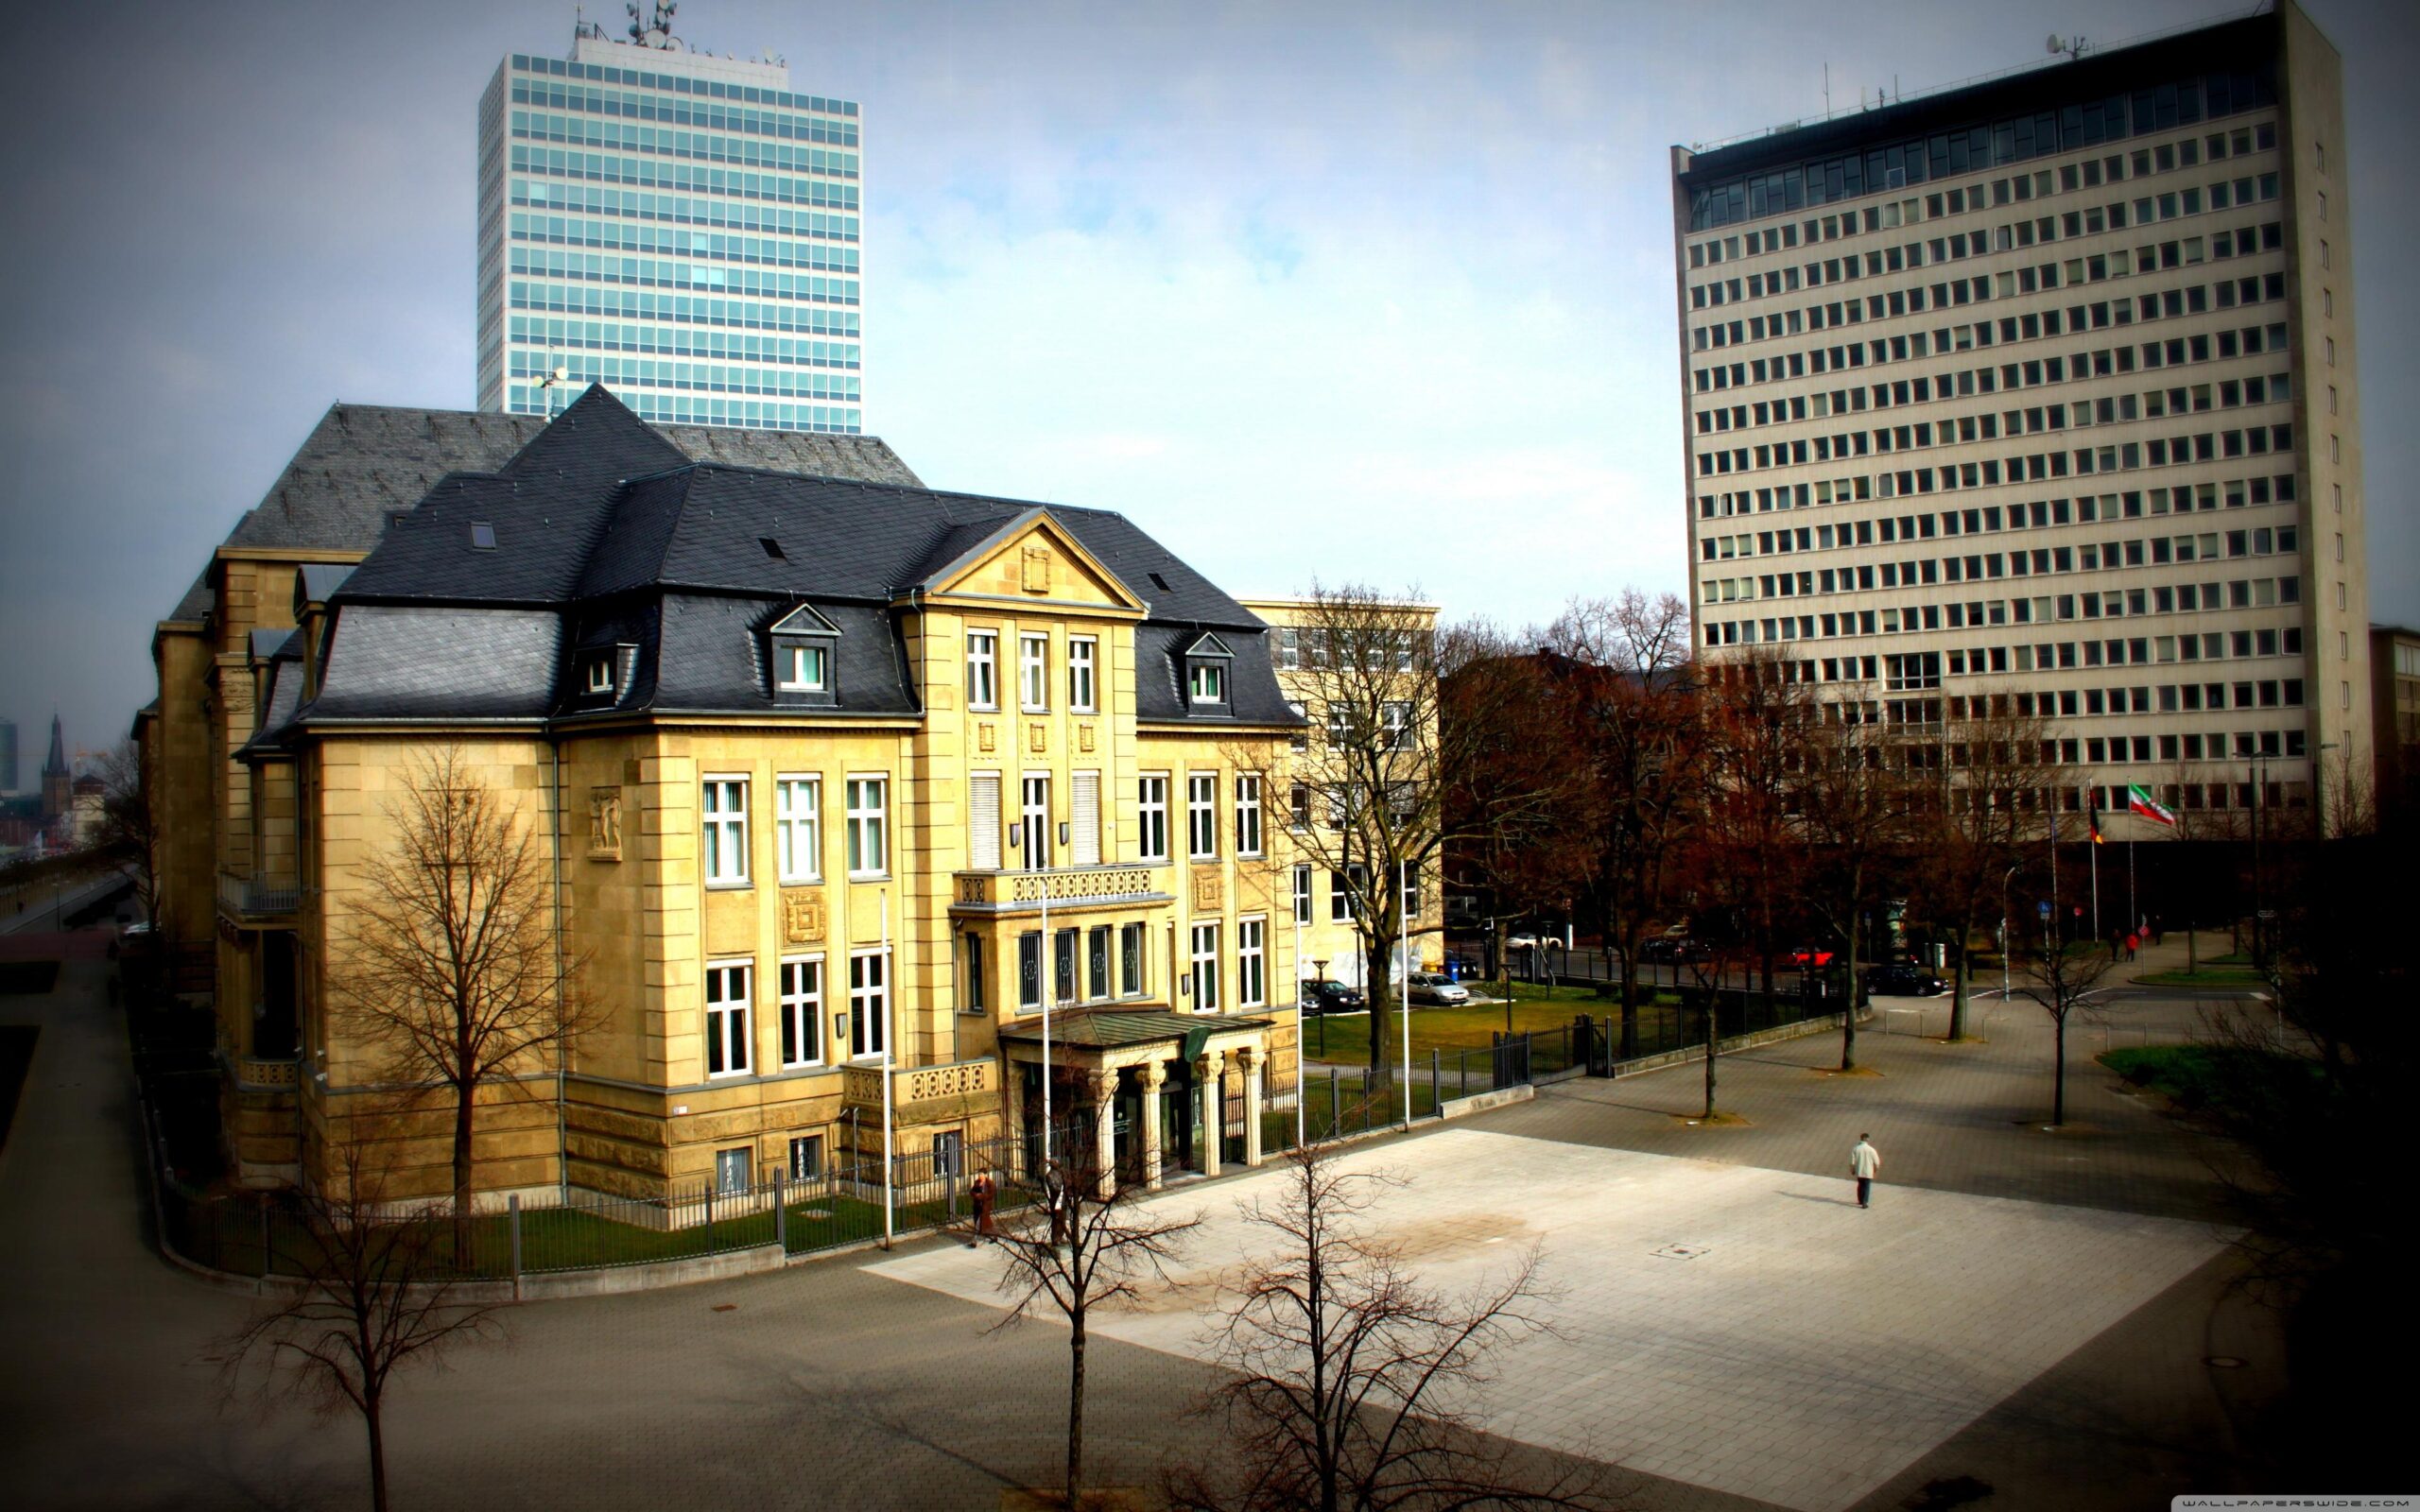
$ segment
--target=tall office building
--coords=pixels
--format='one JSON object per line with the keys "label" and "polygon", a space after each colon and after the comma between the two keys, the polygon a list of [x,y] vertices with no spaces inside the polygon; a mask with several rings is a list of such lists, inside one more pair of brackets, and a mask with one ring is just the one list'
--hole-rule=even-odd
{"label": "tall office building", "polygon": [[18,742],[16,726],[9,720],[0,717],[0,794],[14,792],[18,782]]}
{"label": "tall office building", "polygon": [[2308,801],[2316,763],[2327,777],[2370,766],[2370,679],[2350,219],[2338,53],[2290,0],[2272,10],[1701,149],[1673,149],[1673,181],[1688,477],[1691,597],[1703,654],[1719,658],[1766,646],[1834,701],[1915,721],[1956,720],[1991,695],[2050,716],[2063,757],[2086,774],[2071,806],[2140,783],[2184,810],[2248,807],[2258,779],[2269,801]]}
{"label": "tall office building", "polygon": [[862,431],[860,296],[860,132],[856,103],[792,93],[783,62],[732,60],[686,51],[663,29],[623,42],[584,24],[567,59],[512,54],[500,66],[479,103],[477,318],[479,408],[539,415],[560,412],[590,383],[602,383],[646,421],[852,434]]}

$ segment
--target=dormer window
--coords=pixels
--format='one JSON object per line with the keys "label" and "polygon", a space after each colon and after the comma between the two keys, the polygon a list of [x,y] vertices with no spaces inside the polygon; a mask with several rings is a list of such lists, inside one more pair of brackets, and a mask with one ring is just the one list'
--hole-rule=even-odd
{"label": "dormer window", "polygon": [[587,659],[584,664],[583,689],[585,693],[592,696],[612,694],[614,689],[614,664],[610,655],[596,655]]}
{"label": "dormer window", "polygon": [[769,627],[768,650],[772,692],[777,704],[830,706],[837,703],[837,672],[838,627],[811,607],[802,603]]}
{"label": "dormer window", "polygon": [[828,649],[825,645],[798,641],[787,641],[777,647],[777,691],[787,693],[818,693],[826,691],[828,686]]}
{"label": "dormer window", "polygon": [[1233,660],[1232,650],[1215,634],[1203,633],[1184,652],[1186,701],[1192,711],[1224,713],[1230,702],[1229,683]]}

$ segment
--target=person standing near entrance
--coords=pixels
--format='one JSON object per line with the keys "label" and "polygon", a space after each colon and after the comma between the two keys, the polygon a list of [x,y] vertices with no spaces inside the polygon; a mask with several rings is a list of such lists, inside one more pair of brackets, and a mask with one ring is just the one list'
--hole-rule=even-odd
{"label": "person standing near entrance", "polygon": [[1870,1135],[1862,1133],[1852,1151],[1852,1169],[1856,1179],[1858,1205],[1861,1210],[1869,1207],[1873,1181],[1878,1174],[1881,1161],[1877,1150],[1870,1143]]}
{"label": "person standing near entrance", "polygon": [[977,1175],[972,1189],[972,1194],[975,1217],[975,1236],[970,1242],[970,1247],[994,1235],[993,1213],[995,1190],[992,1177],[985,1173]]}

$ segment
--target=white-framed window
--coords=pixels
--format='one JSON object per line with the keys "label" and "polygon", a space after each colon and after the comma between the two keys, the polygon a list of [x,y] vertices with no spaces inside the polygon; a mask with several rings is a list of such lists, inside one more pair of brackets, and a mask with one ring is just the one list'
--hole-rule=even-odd
{"label": "white-framed window", "polygon": [[748,781],[744,776],[706,776],[701,796],[703,879],[709,886],[745,886],[749,880]]}
{"label": "white-framed window", "polygon": [[1366,885],[1367,872],[1363,866],[1356,863],[1345,871],[1331,872],[1331,921],[1349,922],[1357,918],[1355,901],[1357,885]]}
{"label": "white-framed window", "polygon": [[792,1180],[805,1180],[821,1178],[824,1168],[823,1135],[795,1136],[788,1141],[788,1175]]}
{"label": "white-framed window", "polygon": [[821,955],[784,958],[779,964],[780,1057],[784,1067],[812,1066],[822,1062],[822,959]]}
{"label": "white-framed window", "polygon": [[998,634],[993,630],[968,631],[966,646],[967,679],[967,702],[970,709],[989,710],[998,708],[996,680]]}
{"label": "white-framed window", "polygon": [[1021,634],[1019,640],[1020,704],[1024,712],[1044,712],[1047,710],[1047,662],[1048,638],[1046,634]]}
{"label": "white-framed window", "polygon": [[1259,856],[1262,852],[1262,778],[1257,774],[1239,774],[1235,779],[1236,819],[1235,824],[1236,850],[1238,856]]}
{"label": "white-framed window", "polygon": [[813,882],[821,878],[820,777],[783,775],[775,779],[777,862],[778,876],[784,883]]}
{"label": "white-framed window", "polygon": [[1071,864],[1080,867],[1099,865],[1102,859],[1100,841],[1100,774],[1097,771],[1079,771],[1071,775]]}
{"label": "white-framed window", "polygon": [[752,964],[744,961],[708,964],[704,973],[706,1071],[709,1077],[745,1074],[751,1069],[751,983]]}
{"label": "white-framed window", "polygon": [[931,1176],[938,1179],[962,1178],[964,1175],[963,1134],[959,1129],[935,1132],[931,1140]]}
{"label": "white-framed window", "polygon": [[1070,637],[1067,647],[1070,710],[1080,713],[1092,713],[1098,710],[1097,672],[1098,640],[1091,637]]}
{"label": "white-framed window", "polygon": [[1221,704],[1226,701],[1225,685],[1225,665],[1222,661],[1196,660],[1189,663],[1188,691],[1189,702],[1193,704]]}
{"label": "white-framed window", "polygon": [[881,948],[853,953],[850,958],[850,1055],[853,1059],[879,1058],[886,1052],[888,1026],[887,954]]}
{"label": "white-framed window", "polygon": [[847,865],[851,876],[880,876],[887,872],[887,776],[852,776],[846,780]]}
{"label": "white-framed window", "polygon": [[1298,832],[1309,827],[1311,809],[1311,787],[1306,782],[1292,782],[1289,791],[1289,827]]}
{"label": "white-framed window", "polygon": [[1390,700],[1381,705],[1382,731],[1386,749],[1392,750],[1402,749],[1409,744],[1411,706],[1409,702]]}
{"label": "white-framed window", "polygon": [[1402,867],[1400,879],[1403,918],[1407,920],[1416,920],[1420,911],[1420,870],[1417,863],[1408,863]]}
{"label": "white-framed window", "polygon": [[822,692],[828,685],[828,648],[819,644],[784,643],[777,646],[777,690],[785,692]]}
{"label": "white-framed window", "polygon": [[589,694],[611,694],[614,689],[614,664],[613,657],[600,655],[589,658],[585,663],[585,691]]}
{"label": "white-framed window", "polygon": [[1213,859],[1218,855],[1217,813],[1217,778],[1215,773],[1188,774],[1187,782],[1188,815],[1188,855],[1195,860]]}
{"label": "white-framed window", "polygon": [[970,932],[959,936],[961,978],[960,1012],[978,1015],[987,1008],[987,998],[983,936]]}
{"label": "white-framed window", "polygon": [[1297,924],[1305,925],[1312,923],[1312,868],[1307,864],[1296,864],[1292,868],[1292,903],[1294,919]]}
{"label": "white-framed window", "polygon": [[1278,665],[1281,670],[1297,670],[1302,666],[1301,633],[1297,627],[1283,627],[1280,631]]}
{"label": "white-framed window", "polygon": [[1042,869],[1052,866],[1050,775],[1028,773],[1022,780],[1021,830],[1022,841],[1022,863],[1027,869]]}
{"label": "white-framed window", "polygon": [[969,827],[970,867],[975,869],[998,869],[1002,864],[1003,837],[1001,804],[1001,774],[995,772],[970,774]]}
{"label": "white-framed window", "polygon": [[1144,774],[1139,779],[1138,802],[1138,859],[1145,862],[1164,862],[1169,859],[1168,841],[1168,776],[1165,774]]}
{"label": "white-framed window", "polygon": [[1135,997],[1144,994],[1146,980],[1145,958],[1145,926],[1139,922],[1121,925],[1119,940],[1120,965],[1120,994],[1127,997]]}
{"label": "white-framed window", "polygon": [[1238,970],[1237,980],[1237,1006],[1248,1008],[1265,1005],[1265,955],[1266,919],[1260,916],[1237,919]]}
{"label": "white-framed window", "polygon": [[717,1150],[715,1158],[715,1176],[716,1189],[718,1194],[735,1194],[747,1193],[752,1185],[752,1151],[745,1146]]}
{"label": "white-framed window", "polygon": [[1220,982],[1219,949],[1219,925],[1214,922],[1193,924],[1191,931],[1191,968],[1192,1007],[1199,1012],[1216,1011],[1219,1006]]}

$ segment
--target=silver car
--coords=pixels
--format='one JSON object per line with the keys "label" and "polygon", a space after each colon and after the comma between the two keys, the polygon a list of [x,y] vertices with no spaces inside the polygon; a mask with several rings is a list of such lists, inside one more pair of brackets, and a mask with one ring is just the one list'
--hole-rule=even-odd
{"label": "silver car", "polygon": [[1463,1005],[1471,1000],[1468,990],[1446,976],[1439,973],[1415,971],[1409,975],[1409,998],[1411,1003],[1440,1005]]}

